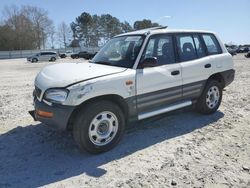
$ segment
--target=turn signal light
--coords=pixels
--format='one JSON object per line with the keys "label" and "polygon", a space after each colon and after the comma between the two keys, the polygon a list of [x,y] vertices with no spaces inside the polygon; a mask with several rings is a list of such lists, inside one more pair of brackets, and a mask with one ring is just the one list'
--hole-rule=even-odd
{"label": "turn signal light", "polygon": [[131,80],[127,80],[126,83],[127,87],[129,85],[133,85],[133,81]]}
{"label": "turn signal light", "polygon": [[47,118],[52,118],[53,117],[53,113],[51,112],[49,112],[38,110],[36,112],[38,116],[44,117]]}

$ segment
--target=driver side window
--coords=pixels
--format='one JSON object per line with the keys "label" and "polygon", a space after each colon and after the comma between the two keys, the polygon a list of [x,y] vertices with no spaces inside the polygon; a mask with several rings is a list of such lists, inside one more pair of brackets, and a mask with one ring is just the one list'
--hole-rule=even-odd
{"label": "driver side window", "polygon": [[140,62],[140,66],[139,67],[143,68],[143,62],[145,59],[152,58],[156,59],[157,63],[154,65],[151,66],[158,66],[175,63],[175,58],[174,47],[173,43],[172,36],[166,35],[154,35],[149,39],[148,43],[141,60]]}

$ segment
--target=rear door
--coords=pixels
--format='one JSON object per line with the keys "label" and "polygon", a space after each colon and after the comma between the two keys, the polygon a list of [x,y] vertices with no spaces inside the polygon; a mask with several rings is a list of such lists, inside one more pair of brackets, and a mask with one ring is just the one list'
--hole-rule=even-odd
{"label": "rear door", "polygon": [[[173,37],[174,36],[166,34],[162,35],[154,35],[150,37],[147,44],[139,64],[136,74],[137,105],[137,109],[139,114],[145,112],[152,111],[160,109],[177,101],[181,99],[182,95],[182,73],[180,64],[176,63],[175,52],[174,50]],[[143,61],[148,58],[153,58],[157,59],[157,63],[152,67],[145,67],[141,65]]]}
{"label": "rear door", "polygon": [[40,57],[39,57],[41,61],[47,61],[47,53],[46,52],[42,52],[40,55]]}
{"label": "rear door", "polygon": [[222,50],[218,41],[215,36],[216,35],[210,34],[201,34],[201,36],[204,42],[205,46],[207,50],[207,54],[210,58],[213,71],[214,72],[221,72],[223,71],[231,68],[231,64],[227,63],[230,61],[228,61],[229,57],[231,60],[231,55],[230,55],[227,53],[222,53]]}
{"label": "rear door", "polygon": [[184,99],[194,99],[200,96],[205,85],[206,81],[212,72],[212,61],[210,57],[206,55],[206,50],[203,42],[201,38],[198,34],[192,33],[190,34],[187,33],[183,34],[176,34],[176,40],[178,55],[178,60],[180,64],[182,70],[183,88],[182,94]]}

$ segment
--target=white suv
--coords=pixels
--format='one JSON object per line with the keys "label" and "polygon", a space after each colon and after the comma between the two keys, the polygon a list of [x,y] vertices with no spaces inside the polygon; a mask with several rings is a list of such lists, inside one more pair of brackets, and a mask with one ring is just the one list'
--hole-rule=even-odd
{"label": "white suv", "polygon": [[223,88],[230,84],[234,79],[234,73],[232,57],[215,34],[211,32],[188,30],[170,30],[166,28],[152,28],[150,29],[137,31],[116,36],[103,47],[90,63],[62,63],[48,66],[42,69],[35,79],[35,86],[34,99],[35,111],[30,111],[34,118],[52,127],[60,129],[73,129],[73,135],[79,147],[93,153],[103,152],[109,150],[115,146],[121,138],[128,120],[140,120],[195,104],[198,111],[205,114],[210,114],[217,110],[221,102]]}

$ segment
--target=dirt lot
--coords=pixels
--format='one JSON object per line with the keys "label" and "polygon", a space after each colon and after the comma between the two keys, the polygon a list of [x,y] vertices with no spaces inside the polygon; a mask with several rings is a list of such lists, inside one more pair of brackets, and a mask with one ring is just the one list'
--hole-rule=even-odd
{"label": "dirt lot", "polygon": [[242,55],[234,57],[235,63],[236,77],[234,82],[224,90],[223,102],[218,112],[212,115],[206,116],[196,113],[189,109],[183,110],[163,116],[142,121],[129,126],[121,143],[111,151],[97,156],[79,152],[70,133],[62,132],[55,132],[39,122],[34,122],[27,112],[32,108],[32,99],[33,83],[35,76],[41,68],[50,63],[41,63],[33,64],[27,63],[25,59],[5,60],[0,60],[0,187],[35,187],[39,186],[56,187],[161,187],[250,187],[250,59],[245,59]]}

